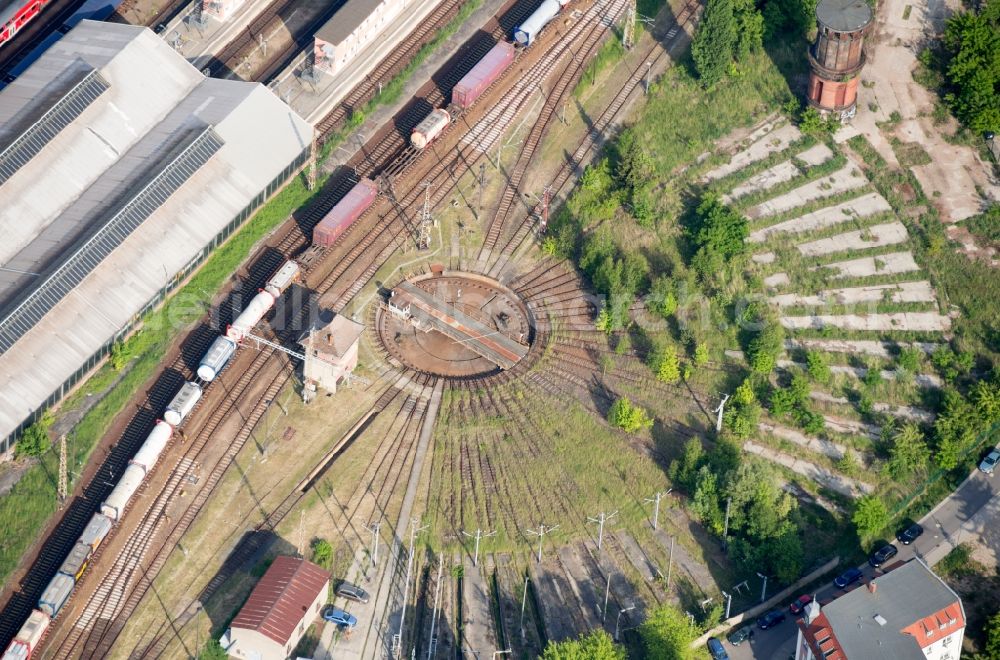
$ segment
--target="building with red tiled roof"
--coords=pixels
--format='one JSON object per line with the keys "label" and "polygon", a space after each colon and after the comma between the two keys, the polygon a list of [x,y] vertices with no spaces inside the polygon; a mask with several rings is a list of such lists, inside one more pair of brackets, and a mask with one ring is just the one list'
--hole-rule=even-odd
{"label": "building with red tiled roof", "polygon": [[904,660],[908,659],[959,660],[966,621],[961,599],[919,559],[913,559],[822,606],[816,603],[808,605],[803,617],[796,622],[799,629],[795,659],[800,660]]}
{"label": "building with red tiled roof", "polygon": [[289,657],[308,627],[319,614],[327,599],[330,574],[309,561],[289,556],[280,556],[275,559],[251,594],[248,600],[231,624],[228,634],[229,644],[227,649],[229,656],[249,660],[284,660]]}

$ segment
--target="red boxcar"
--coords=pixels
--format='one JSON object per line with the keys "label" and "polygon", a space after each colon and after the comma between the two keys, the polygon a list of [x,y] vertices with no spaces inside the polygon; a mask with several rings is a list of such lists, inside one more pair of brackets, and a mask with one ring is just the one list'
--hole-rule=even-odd
{"label": "red boxcar", "polygon": [[0,0],[0,47],[15,36],[20,29],[34,18],[48,4],[49,0]]}
{"label": "red boxcar", "polygon": [[313,244],[328,247],[332,245],[341,234],[367,210],[375,200],[378,194],[378,186],[372,181],[368,179],[363,179],[351,189],[351,190],[320,222],[314,229],[313,236]]}
{"label": "red boxcar", "polygon": [[464,109],[469,108],[490,85],[511,65],[514,60],[516,52],[514,46],[506,42],[499,42],[454,86],[452,97],[452,102]]}

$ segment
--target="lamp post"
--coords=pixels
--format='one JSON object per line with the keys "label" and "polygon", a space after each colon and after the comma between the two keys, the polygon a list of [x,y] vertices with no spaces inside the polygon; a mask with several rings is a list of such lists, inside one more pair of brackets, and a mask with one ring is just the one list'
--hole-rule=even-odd
{"label": "lamp post", "polygon": [[765,602],[765,596],[768,576],[764,575],[757,571],[757,576],[763,579],[763,582],[761,596],[761,603]]}
{"label": "lamp post", "polygon": [[620,621],[623,614],[631,610],[635,610],[635,606],[630,606],[619,611],[618,616],[616,620],[616,625],[614,639],[616,642],[619,641]]}

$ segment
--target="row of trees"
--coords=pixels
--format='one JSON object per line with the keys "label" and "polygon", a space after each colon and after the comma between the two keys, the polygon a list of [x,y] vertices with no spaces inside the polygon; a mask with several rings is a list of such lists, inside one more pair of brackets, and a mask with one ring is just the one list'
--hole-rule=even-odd
{"label": "row of trees", "polygon": [[[689,660],[700,656],[701,650],[692,649],[691,645],[702,630],[692,624],[684,612],[674,605],[667,603],[653,608],[638,629],[644,658],[648,660]],[[603,630],[596,630],[575,639],[558,642],[549,642],[542,654],[542,660],[624,660],[627,656],[625,649],[614,642],[609,634]]]}
{"label": "row of trees", "polygon": [[[979,11],[961,12],[951,17],[947,22],[938,64],[945,74],[948,88],[945,99],[957,117],[975,132],[1000,131],[1000,5],[995,2],[983,2]],[[932,64],[933,54],[931,50],[921,58],[925,64]]]}

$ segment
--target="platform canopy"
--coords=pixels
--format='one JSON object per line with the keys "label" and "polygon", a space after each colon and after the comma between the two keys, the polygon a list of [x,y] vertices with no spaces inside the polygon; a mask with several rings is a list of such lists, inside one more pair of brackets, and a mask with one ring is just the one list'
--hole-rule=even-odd
{"label": "platform canopy", "polygon": [[304,160],[312,140],[312,127],[261,84],[207,78],[146,27],[84,20],[0,93],[0,297],[0,450],[5,449],[13,433],[37,411],[55,403],[139,314],[187,274]]}

